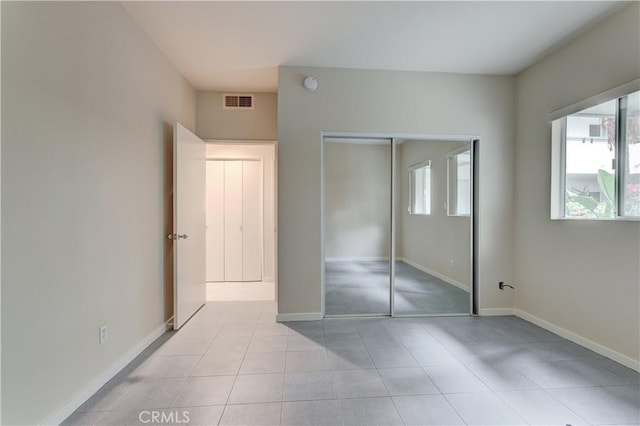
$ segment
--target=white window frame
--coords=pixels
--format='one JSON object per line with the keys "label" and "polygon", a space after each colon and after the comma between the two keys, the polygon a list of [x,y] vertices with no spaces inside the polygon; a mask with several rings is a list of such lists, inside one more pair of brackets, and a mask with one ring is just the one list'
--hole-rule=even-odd
{"label": "white window frame", "polygon": [[[427,160],[417,164],[413,165],[408,168],[409,184],[409,202],[408,211],[409,215],[420,216],[431,216],[431,203],[432,199],[431,195],[432,191],[431,166],[431,160]],[[425,200],[426,212],[424,213],[417,213],[413,211],[415,192],[414,173],[417,169],[427,168],[429,175],[429,185],[426,192]]]}
{"label": "white window frame", "polygon": [[[456,198],[458,193],[457,189],[458,185],[457,170],[456,171],[456,180],[452,182],[451,175],[452,174],[451,167],[451,159],[456,157],[462,153],[469,152],[470,160],[470,178],[469,183],[470,187],[469,190],[470,198],[473,190],[472,188],[473,170],[471,166],[472,158],[470,145],[467,145],[446,153],[447,169],[447,197],[446,208],[447,216],[454,217],[470,217],[471,213],[457,213],[457,198],[456,201],[456,212],[451,211],[452,202],[451,201],[452,185],[455,185],[456,191]],[[471,200],[469,200],[469,204],[470,210],[472,205]]]}
{"label": "white window frame", "polygon": [[[622,178],[620,174],[624,164],[626,152],[623,148],[626,144],[620,138],[622,122],[619,117],[620,109],[620,99],[640,90],[640,77],[608,91],[603,92],[550,113],[548,117],[551,127],[551,185],[550,216],[551,220],[606,221],[640,221],[640,217],[628,216],[621,216],[622,194]],[[617,125],[616,138],[616,144],[615,175],[616,179],[615,198],[615,215],[611,217],[566,217],[565,203],[566,185],[566,145],[565,134],[566,118],[571,115],[597,105],[608,102],[617,99],[616,118]]]}

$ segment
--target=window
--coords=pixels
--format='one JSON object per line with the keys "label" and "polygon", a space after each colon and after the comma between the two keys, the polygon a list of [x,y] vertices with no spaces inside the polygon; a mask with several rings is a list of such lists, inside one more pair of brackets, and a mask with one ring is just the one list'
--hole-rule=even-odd
{"label": "window", "polygon": [[409,213],[415,215],[431,215],[431,162],[427,161],[409,168],[409,192],[410,196]]}
{"label": "window", "polygon": [[466,146],[447,154],[448,187],[447,202],[447,212],[449,216],[470,216],[471,184],[471,163],[470,148]]}
{"label": "window", "polygon": [[615,217],[615,176],[616,146],[615,139],[616,129],[617,99],[592,107],[566,117],[564,129],[565,153],[565,217],[610,218]]}
{"label": "window", "polygon": [[552,121],[553,159],[552,186],[552,218],[597,219],[640,218],[640,92],[636,92],[609,100]]}
{"label": "window", "polygon": [[635,217],[640,217],[640,90],[621,99],[619,112],[621,120],[623,124],[620,130],[620,139],[624,141],[622,145],[621,166],[620,181],[621,179],[621,197],[620,207],[622,216]]}

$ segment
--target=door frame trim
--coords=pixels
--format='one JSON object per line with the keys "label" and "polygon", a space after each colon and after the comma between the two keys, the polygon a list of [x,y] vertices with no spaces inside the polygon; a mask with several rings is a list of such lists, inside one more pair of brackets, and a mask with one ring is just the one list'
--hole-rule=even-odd
{"label": "door frame trim", "polygon": [[[273,265],[274,299],[277,306],[278,299],[278,207],[278,140],[261,140],[257,139],[253,140],[239,139],[204,139],[205,143],[213,145],[231,145],[251,147],[261,146],[266,147],[273,146],[272,175],[271,189],[273,196],[273,224],[272,222],[273,242],[272,248],[273,254]],[[228,159],[231,157],[220,156],[221,158],[207,154],[207,160],[217,160]],[[233,156],[235,160],[256,159],[256,156]],[[263,171],[265,166],[263,157],[263,162]],[[264,212],[264,201],[263,203],[263,214]],[[263,260],[263,268],[265,263]]]}

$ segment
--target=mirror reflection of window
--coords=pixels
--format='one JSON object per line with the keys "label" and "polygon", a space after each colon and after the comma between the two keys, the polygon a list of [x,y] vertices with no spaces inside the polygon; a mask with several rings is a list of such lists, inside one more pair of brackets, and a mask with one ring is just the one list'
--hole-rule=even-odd
{"label": "mirror reflection of window", "polygon": [[465,147],[459,150],[453,151],[447,154],[448,174],[448,193],[447,212],[449,216],[470,216],[471,178],[471,159],[469,147]]}
{"label": "mirror reflection of window", "polygon": [[431,162],[427,161],[415,166],[412,166],[409,170],[410,180],[409,178],[410,186],[409,190],[410,198],[409,213],[415,215],[431,215]]}

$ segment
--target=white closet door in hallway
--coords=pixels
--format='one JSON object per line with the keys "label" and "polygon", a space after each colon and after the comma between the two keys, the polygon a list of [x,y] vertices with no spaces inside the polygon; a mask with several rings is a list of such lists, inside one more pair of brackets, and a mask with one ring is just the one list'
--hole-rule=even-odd
{"label": "white closet door in hallway", "polygon": [[207,165],[207,281],[262,281],[262,165],[260,161],[250,160],[208,160]]}
{"label": "white closet door in hallway", "polygon": [[214,209],[219,208],[223,208],[224,214],[224,281],[243,281],[243,240],[242,236],[243,200],[242,196],[243,182],[243,161],[226,161],[224,164],[224,200],[222,204],[218,203],[210,207]]}
{"label": "white closet door in hallway", "polygon": [[224,264],[225,260],[224,256],[225,252],[224,229],[225,225],[224,218],[224,209],[218,205],[223,205],[224,201],[224,187],[225,165],[223,161],[207,161],[206,166],[206,222],[207,226],[206,237],[206,281],[224,281]]}
{"label": "white closet door in hallway", "polygon": [[242,281],[260,281],[262,277],[262,225],[263,221],[262,214],[262,198],[261,194],[262,182],[262,169],[261,162],[257,161],[242,161]]}

